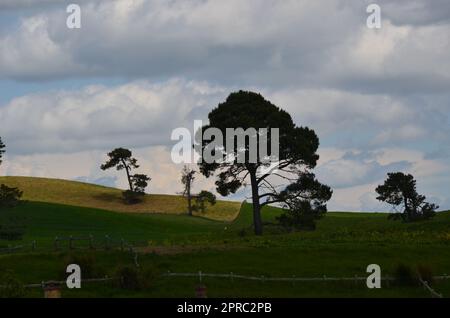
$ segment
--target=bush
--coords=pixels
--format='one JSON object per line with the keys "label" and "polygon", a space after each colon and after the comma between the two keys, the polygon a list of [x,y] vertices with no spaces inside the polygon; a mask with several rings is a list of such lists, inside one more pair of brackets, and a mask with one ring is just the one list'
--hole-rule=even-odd
{"label": "bush", "polygon": [[4,286],[0,287],[0,298],[21,298],[25,296],[25,289],[21,281],[16,278],[13,274],[12,272],[8,271],[0,275],[0,285]]}
{"label": "bush", "polygon": [[126,204],[137,204],[143,201],[143,196],[146,194],[143,192],[139,192],[128,190],[123,192],[122,193],[123,197]]}
{"label": "bush", "polygon": [[284,227],[288,229],[307,230],[316,230],[316,220],[320,219],[326,212],[326,207],[321,205],[322,206],[311,206],[311,203],[307,201],[298,201],[292,209],[288,210],[278,217],[277,216],[277,221]]}
{"label": "bush", "polygon": [[115,275],[118,279],[118,287],[128,290],[139,290],[146,289],[150,288],[153,282],[156,277],[156,273],[155,269],[151,267],[144,269],[139,269],[135,267],[129,266],[122,266],[118,268],[117,267]]}
{"label": "bush", "polygon": [[138,272],[136,268],[128,266],[124,266],[117,269],[116,274],[119,283],[119,287],[123,289],[130,290],[136,290],[140,289],[140,285]]}
{"label": "bush", "polygon": [[403,264],[398,264],[394,271],[394,278],[397,285],[402,286],[414,286],[418,284],[418,278],[417,274],[413,269],[413,268],[407,265]]}
{"label": "bush", "polygon": [[0,208],[3,207],[9,208],[17,206],[23,194],[24,193],[17,188],[11,188],[1,183],[0,188]]}
{"label": "bush", "polygon": [[206,203],[208,203],[212,206],[216,204],[216,196],[212,193],[208,191],[203,190],[196,196],[195,201],[194,210],[199,211],[204,214],[206,210]]}

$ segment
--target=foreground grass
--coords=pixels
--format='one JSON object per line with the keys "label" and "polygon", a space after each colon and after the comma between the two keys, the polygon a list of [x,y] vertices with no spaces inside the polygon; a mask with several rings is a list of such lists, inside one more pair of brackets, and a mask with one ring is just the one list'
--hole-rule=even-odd
{"label": "foreground grass", "polygon": [[[123,290],[110,283],[85,283],[80,290],[63,290],[63,297],[193,297],[195,288],[200,284],[198,278],[170,277],[161,276],[167,272],[196,272],[200,270],[205,273],[235,273],[254,276],[275,277],[321,277],[320,273],[326,273],[328,277],[341,277],[366,276],[365,267],[369,264],[375,262],[381,265],[384,275],[390,275],[398,262],[415,266],[419,261],[433,262],[434,273],[449,266],[449,253],[447,249],[440,247],[431,252],[429,248],[406,248],[400,244],[389,249],[382,247],[353,247],[344,246],[335,246],[331,249],[323,247],[313,249],[301,248],[277,248],[267,249],[247,248],[239,250],[224,250],[219,252],[207,249],[193,253],[174,255],[143,254],[138,258],[141,270],[152,268],[156,274],[149,289],[141,290]],[[384,283],[381,290],[368,290],[364,281],[354,282],[256,282],[233,279],[204,278],[202,282],[208,289],[208,297],[429,297],[430,295],[420,286],[402,287]],[[0,270],[14,269],[14,273],[23,283],[38,283],[43,280],[63,279],[62,274],[67,263],[67,253],[0,256]],[[103,275],[114,277],[118,264],[133,267],[132,257],[128,253],[110,252],[96,252],[94,257],[97,271]],[[433,284],[433,288],[446,296],[450,295],[450,281],[438,281]],[[42,297],[42,290],[28,290],[27,297]],[[79,254],[86,252],[74,251]]]}
{"label": "foreground grass", "polygon": [[[262,211],[265,224],[265,236],[255,237],[252,233],[251,204],[244,204],[238,217],[233,223],[223,223],[202,218],[163,214],[125,214],[96,209],[35,202],[27,202],[12,210],[0,212],[1,217],[14,216],[26,224],[26,235],[20,244],[36,240],[39,244],[36,252],[23,251],[23,254],[0,255],[0,271],[12,270],[23,283],[35,283],[44,280],[61,279],[67,257],[67,246],[64,251],[52,252],[52,242],[55,236],[68,235],[78,236],[91,234],[100,239],[107,235],[145,243],[138,249],[141,268],[153,268],[157,274],[150,289],[138,291],[122,290],[110,284],[85,285],[81,290],[63,290],[64,297],[192,297],[199,282],[194,278],[177,278],[160,276],[168,271],[177,272],[235,273],[245,275],[271,277],[343,277],[366,276],[367,264],[380,264],[383,275],[392,275],[399,264],[405,264],[415,269],[418,265],[427,267],[434,275],[450,274],[450,212],[440,213],[433,220],[410,224],[386,220],[386,214],[368,213],[330,213],[318,222],[317,231],[288,233],[273,224],[281,209],[268,207]],[[275,283],[206,278],[203,282],[207,287],[209,297],[426,297],[430,295],[420,287],[385,286],[380,290],[368,290],[363,282]],[[130,253],[111,251],[103,251],[100,244],[95,251],[75,250],[70,253],[80,254],[93,253],[99,276],[114,276],[117,267],[125,265],[134,266]],[[433,287],[445,296],[450,296],[450,281],[434,282]],[[41,297],[42,292],[38,290],[29,290],[27,296]],[[4,246],[12,242],[0,242]]]}
{"label": "foreground grass", "polygon": [[[149,213],[172,214],[185,214],[187,209],[187,203],[185,198],[181,196],[169,195],[159,195],[153,194],[145,196],[141,204],[131,205],[124,204],[122,198],[122,190],[85,183],[66,180],[28,177],[0,177],[0,184],[5,184],[11,187],[17,187],[24,192],[23,199],[31,201],[54,203],[75,206],[102,209],[113,211],[127,213]],[[208,206],[205,213],[199,215],[216,220],[229,221],[234,219],[238,214],[240,207],[240,202],[218,201],[216,205],[212,207]]]}

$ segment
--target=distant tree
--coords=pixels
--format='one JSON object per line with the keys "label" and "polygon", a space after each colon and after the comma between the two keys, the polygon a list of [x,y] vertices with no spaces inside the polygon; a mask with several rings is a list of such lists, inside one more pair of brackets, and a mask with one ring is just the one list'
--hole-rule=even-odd
{"label": "distant tree", "polygon": [[1,136],[0,139],[0,164],[2,163],[2,159],[3,155],[5,152],[5,145],[2,141]]}
{"label": "distant tree", "polygon": [[137,159],[132,157],[132,153],[129,149],[121,148],[117,148],[107,154],[109,159],[106,163],[101,165],[101,170],[106,170],[115,167],[119,171],[125,169],[129,186],[129,191],[134,191],[132,181],[132,177],[131,173],[132,169],[140,168],[137,164]]}
{"label": "distant tree", "polygon": [[[0,207],[6,207],[10,208],[16,206],[19,202],[23,194],[24,193],[17,188],[11,188],[1,183],[0,188]],[[5,152],[5,145],[2,141],[0,136],[0,164],[2,163],[2,159],[3,155]]]}
{"label": "distant tree", "polygon": [[191,217],[193,215],[192,194],[193,193],[191,193],[196,171],[190,168],[186,165],[182,170],[181,181],[184,187],[183,192],[182,194],[187,198],[188,204],[188,213]]}
{"label": "distant tree", "polygon": [[[243,148],[235,145],[234,149],[223,148],[218,150],[214,148],[215,140],[199,140],[199,133],[196,134],[197,143],[202,145],[195,147],[203,159],[205,151],[211,148],[224,158],[233,159],[220,162],[209,163],[205,160],[200,160],[199,165],[201,173],[208,178],[217,172],[217,192],[224,196],[234,193],[241,187],[246,185],[249,178],[252,194],[254,231],[256,235],[262,235],[263,229],[261,214],[261,208],[266,205],[285,202],[286,196],[280,193],[280,184],[298,183],[304,173],[308,173],[316,166],[319,156],[316,152],[319,145],[319,140],[315,132],[307,127],[299,127],[295,125],[289,113],[274,105],[259,94],[253,92],[239,91],[229,95],[225,102],[220,104],[208,114],[209,125],[201,128],[201,136],[207,128],[216,128],[225,136],[229,128],[246,130],[250,128],[259,129],[267,129],[267,145],[272,145],[272,140],[271,129],[279,128],[279,151],[277,173],[261,169],[270,167],[270,163],[261,159],[261,153],[258,152],[257,160],[250,160],[250,142],[247,137]],[[262,135],[258,134],[256,148],[260,149]],[[244,156],[246,162],[238,162]]]}
{"label": "distant tree", "polygon": [[[9,209],[14,207],[18,205],[23,194],[18,188],[10,187],[4,184],[0,184],[0,209]],[[23,228],[13,217],[9,217],[7,218],[2,218],[3,223],[0,226],[0,239],[11,240],[17,240],[21,238],[24,233]],[[2,157],[5,152],[5,146],[0,137],[0,165],[2,162]]]}
{"label": "distant tree", "polygon": [[200,211],[201,213],[205,213],[206,209],[206,203],[208,203],[211,205],[215,205],[216,203],[216,196],[212,193],[208,191],[202,190],[199,194],[195,196],[195,203],[196,201],[194,208],[196,211]]}
{"label": "distant tree", "polygon": [[126,203],[131,204],[139,203],[141,201],[141,197],[145,194],[145,189],[148,185],[148,182],[152,179],[146,175],[142,174],[132,174],[132,170],[139,168],[139,166],[136,159],[132,157],[132,153],[129,149],[121,148],[116,148],[107,154],[109,158],[107,162],[101,165],[101,170],[106,170],[115,167],[117,171],[125,170],[129,186],[129,190],[123,192],[124,200],[125,198]]}
{"label": "distant tree", "polygon": [[397,172],[395,173],[388,173],[388,177],[385,181],[383,185],[379,185],[376,189],[378,195],[377,199],[390,204],[395,207],[399,206],[403,208],[403,212],[399,213],[391,214],[389,218],[396,219],[401,219],[407,222],[417,221],[419,220],[428,219],[434,216],[439,206],[425,201],[426,197],[417,193],[416,186],[416,181],[411,174],[405,174],[401,172]]}
{"label": "distant tree", "polygon": [[4,207],[11,208],[17,206],[23,194],[24,193],[17,188],[12,188],[7,186],[1,183],[0,188],[0,207]]}

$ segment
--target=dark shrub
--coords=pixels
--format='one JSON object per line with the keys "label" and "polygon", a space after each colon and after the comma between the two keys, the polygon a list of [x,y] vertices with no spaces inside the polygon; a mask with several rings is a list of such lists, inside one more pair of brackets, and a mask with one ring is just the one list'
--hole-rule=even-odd
{"label": "dark shrub", "polygon": [[403,264],[399,264],[394,270],[394,275],[395,283],[400,286],[413,286],[418,284],[418,278],[416,273],[413,269],[413,268],[407,265]]}
{"label": "dark shrub", "polygon": [[148,267],[143,269],[139,269],[135,267],[129,266],[120,266],[116,271],[115,276],[117,280],[118,287],[128,290],[136,290],[147,289],[151,287],[157,275],[157,271],[152,267]]}
{"label": "dark shrub", "polygon": [[141,286],[139,279],[139,275],[138,271],[135,267],[127,266],[121,266],[123,267],[119,267],[116,271],[116,276],[118,280],[119,287],[123,289],[130,290],[138,290],[142,287]]}
{"label": "dark shrub", "polygon": [[1,183],[0,188],[0,208],[3,207],[9,208],[14,207],[18,204],[23,194],[24,193],[17,188],[11,188]]}
{"label": "dark shrub", "polygon": [[143,201],[143,196],[146,194],[142,192],[130,191],[132,190],[128,190],[123,192],[122,193],[123,197],[126,204],[137,204]]}
{"label": "dark shrub", "polygon": [[326,207],[322,205],[318,206],[311,206],[311,203],[307,201],[297,201],[292,209],[287,210],[277,218],[280,225],[288,229],[307,230],[311,230],[311,231],[316,229],[316,220],[320,219],[326,212]]}

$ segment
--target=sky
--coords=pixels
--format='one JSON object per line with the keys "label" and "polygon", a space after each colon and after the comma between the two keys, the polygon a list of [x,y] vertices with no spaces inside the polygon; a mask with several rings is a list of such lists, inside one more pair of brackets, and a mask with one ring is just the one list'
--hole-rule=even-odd
{"label": "sky", "polygon": [[[152,179],[148,191],[152,193],[181,193],[180,173],[182,166],[171,162],[170,152],[175,142],[170,139],[173,128],[184,127],[193,130],[194,119],[207,120],[207,114],[232,92],[242,89],[256,91],[291,114],[296,125],[313,128],[320,139],[319,162],[315,170],[318,179],[335,189],[328,209],[335,211],[390,211],[389,207],[376,200],[375,187],[382,183],[388,172],[399,171],[414,174],[418,183],[418,190],[443,209],[450,209],[450,2],[446,0],[375,0],[371,1],[335,0],[314,1],[298,0],[79,0],[65,1],[38,0],[0,0],[0,135],[7,146],[7,154],[0,170],[0,175],[18,175],[61,178],[126,188],[125,176],[118,172],[98,169],[108,151],[119,146],[130,148],[141,165],[139,172],[149,174]],[[81,29],[69,29],[66,24],[68,3],[77,3],[81,9]],[[367,28],[367,5],[377,3],[381,9],[381,29]],[[214,180],[198,176],[193,190],[214,189]],[[229,198],[237,200],[249,197],[249,189],[243,189]]]}

